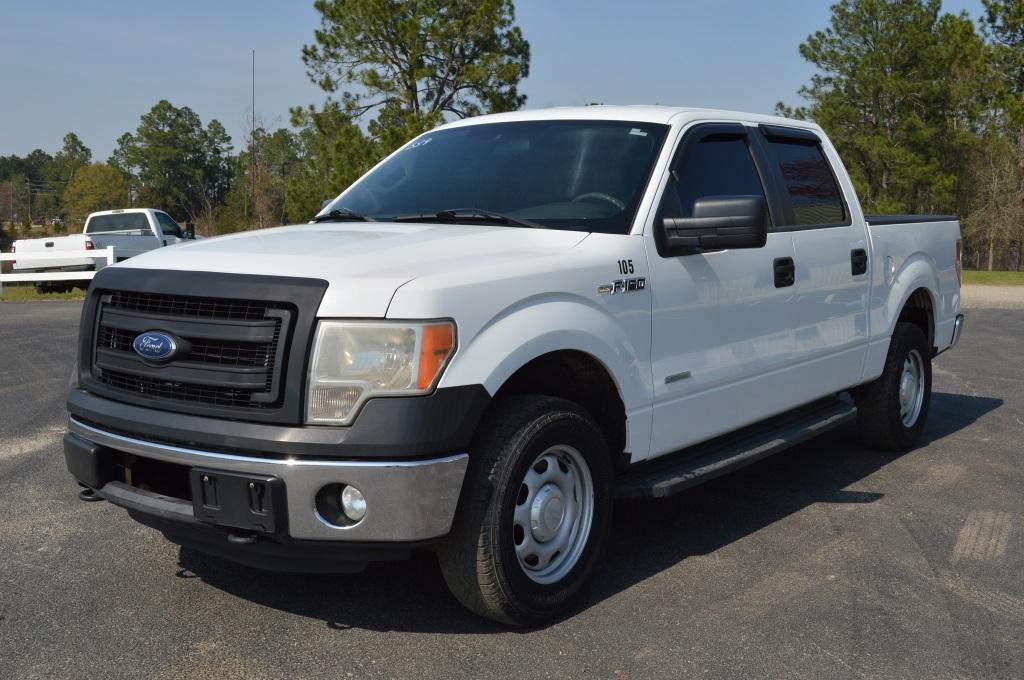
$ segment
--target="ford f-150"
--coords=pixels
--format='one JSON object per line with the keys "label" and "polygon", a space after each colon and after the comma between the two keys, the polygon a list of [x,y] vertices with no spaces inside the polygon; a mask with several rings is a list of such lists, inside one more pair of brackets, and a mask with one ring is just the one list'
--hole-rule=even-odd
{"label": "ford f-150", "polygon": [[83,309],[77,367],[68,398],[67,464],[86,500],[106,499],[177,543],[258,567],[297,571],[343,571],[422,550],[436,551],[450,591],[473,612],[515,625],[540,622],[570,608],[601,561],[615,498],[668,496],[853,420],[868,446],[896,452],[911,449],[927,423],[933,357],[955,345],[960,334],[960,226],[953,216],[865,216],[838,154],[820,127],[807,122],[741,113],[679,108],[594,106],[490,115],[447,124],[411,140],[324,207],[311,223],[233,235],[150,252],[97,273]]}

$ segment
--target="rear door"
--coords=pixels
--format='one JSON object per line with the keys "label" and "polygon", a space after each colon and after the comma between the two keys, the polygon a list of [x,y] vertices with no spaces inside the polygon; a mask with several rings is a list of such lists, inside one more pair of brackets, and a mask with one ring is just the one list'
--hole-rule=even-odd
{"label": "rear door", "polygon": [[792,232],[770,230],[765,247],[701,252],[675,255],[668,253],[662,242],[660,224],[664,217],[691,217],[695,200],[712,196],[765,195],[773,224],[782,219],[779,192],[754,128],[737,123],[703,123],[686,130],[678,147],[652,233],[647,239],[653,319],[652,364],[655,395],[651,456],[667,453],[746,425],[798,404],[800,391],[792,389],[788,369],[796,362],[792,312],[793,287],[775,275],[777,267],[793,260]]}
{"label": "rear door", "polygon": [[860,382],[868,341],[867,315],[870,277],[870,246],[863,221],[853,219],[837,178],[837,173],[821,138],[811,130],[761,125],[761,136],[771,165],[785,191],[783,209],[784,219],[775,229],[792,234],[794,251],[795,275],[793,312],[796,348],[804,367],[801,372],[814,372],[818,397],[833,393]]}

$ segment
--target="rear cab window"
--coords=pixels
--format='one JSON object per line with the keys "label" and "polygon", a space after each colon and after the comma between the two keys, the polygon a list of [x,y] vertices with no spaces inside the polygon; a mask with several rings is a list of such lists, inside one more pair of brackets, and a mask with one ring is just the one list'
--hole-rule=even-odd
{"label": "rear cab window", "polygon": [[116,214],[98,215],[90,218],[85,229],[85,233],[89,234],[113,232],[134,232],[139,231],[150,232],[150,226],[145,213],[114,213]]}

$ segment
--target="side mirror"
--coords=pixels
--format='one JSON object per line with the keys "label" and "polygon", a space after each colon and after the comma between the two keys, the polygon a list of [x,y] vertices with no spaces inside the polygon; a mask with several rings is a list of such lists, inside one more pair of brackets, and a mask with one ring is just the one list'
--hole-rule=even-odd
{"label": "side mirror", "polygon": [[681,218],[664,218],[662,225],[669,250],[673,252],[681,251],[756,248],[764,247],[767,239],[767,206],[764,196],[714,196],[697,199],[694,204],[693,217]]}
{"label": "side mirror", "polygon": [[333,199],[326,199],[321,203],[320,210],[317,212],[322,212],[324,208],[325,208],[331,203]]}
{"label": "side mirror", "polygon": [[184,232],[186,240],[195,240],[195,226],[193,222],[186,223]]}

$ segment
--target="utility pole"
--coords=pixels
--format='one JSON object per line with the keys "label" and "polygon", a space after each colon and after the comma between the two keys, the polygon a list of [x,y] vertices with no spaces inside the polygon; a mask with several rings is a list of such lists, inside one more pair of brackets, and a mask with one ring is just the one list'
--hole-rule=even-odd
{"label": "utility pole", "polygon": [[31,185],[30,180],[26,178],[26,185],[28,192],[28,209],[29,227],[31,230],[32,222],[32,196]]}

